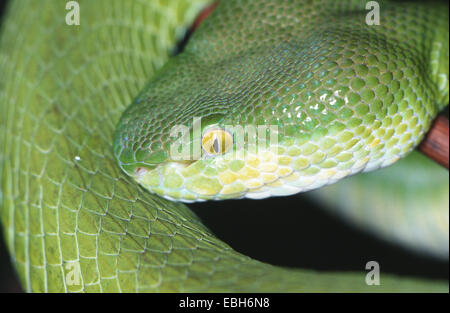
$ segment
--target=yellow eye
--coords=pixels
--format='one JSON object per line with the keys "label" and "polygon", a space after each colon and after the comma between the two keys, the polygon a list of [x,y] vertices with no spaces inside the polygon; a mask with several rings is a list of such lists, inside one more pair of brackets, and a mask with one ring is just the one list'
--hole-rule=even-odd
{"label": "yellow eye", "polygon": [[212,130],[207,130],[204,134],[202,138],[202,146],[205,152],[210,155],[220,155],[225,153],[229,151],[233,144],[233,139],[232,135],[228,132],[222,129],[210,129]]}

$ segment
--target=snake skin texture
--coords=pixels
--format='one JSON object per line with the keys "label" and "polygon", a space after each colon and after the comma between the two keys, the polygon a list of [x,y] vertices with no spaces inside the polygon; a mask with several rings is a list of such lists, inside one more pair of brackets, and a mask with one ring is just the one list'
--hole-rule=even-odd
{"label": "snake skin texture", "polygon": [[[286,269],[259,262],[237,252],[216,237],[184,204],[172,202],[144,190],[119,168],[112,147],[115,127],[125,109],[167,61],[174,46],[206,2],[201,0],[94,0],[79,0],[81,11],[80,26],[67,26],[64,21],[66,0],[16,0],[9,2],[0,32],[0,217],[8,248],[22,285],[27,292],[147,292],[192,291],[448,291],[448,283],[383,275],[383,284],[375,289],[364,282],[365,272],[352,273],[318,272],[302,269]],[[198,46],[190,46],[193,55],[200,46],[201,40],[197,40]],[[237,38],[235,42],[245,46],[244,38]],[[196,36],[207,36],[204,31]],[[211,56],[218,51],[211,49]]]}

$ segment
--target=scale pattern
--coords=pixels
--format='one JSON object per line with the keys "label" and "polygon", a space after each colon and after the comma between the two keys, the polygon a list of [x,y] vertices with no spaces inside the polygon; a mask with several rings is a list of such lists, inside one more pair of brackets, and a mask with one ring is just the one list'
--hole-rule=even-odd
{"label": "scale pattern", "polygon": [[[365,273],[317,273],[312,271],[282,269],[253,260],[236,252],[213,235],[185,205],[165,200],[142,190],[118,168],[111,150],[114,128],[122,112],[148,80],[168,59],[170,50],[205,2],[176,0],[153,1],[105,0],[79,0],[81,11],[81,26],[72,28],[64,24],[65,0],[17,0],[10,3],[0,32],[0,216],[9,251],[25,290],[36,292],[112,292],[219,291],[375,291],[364,283]],[[380,291],[448,290],[448,284],[385,276]],[[81,273],[79,284],[66,278],[78,265]]]}

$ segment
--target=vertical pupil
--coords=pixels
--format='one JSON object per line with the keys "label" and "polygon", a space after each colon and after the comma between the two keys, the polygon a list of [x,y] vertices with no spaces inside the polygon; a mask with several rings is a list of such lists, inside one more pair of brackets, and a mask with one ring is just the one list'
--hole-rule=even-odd
{"label": "vertical pupil", "polygon": [[217,138],[217,136],[214,140],[213,146],[214,152],[218,153],[219,151],[219,143]]}
{"label": "vertical pupil", "polygon": [[202,141],[202,146],[205,152],[216,155],[225,153],[228,150],[229,146],[227,135],[229,136],[226,132],[222,131],[211,131],[210,133],[203,136]]}

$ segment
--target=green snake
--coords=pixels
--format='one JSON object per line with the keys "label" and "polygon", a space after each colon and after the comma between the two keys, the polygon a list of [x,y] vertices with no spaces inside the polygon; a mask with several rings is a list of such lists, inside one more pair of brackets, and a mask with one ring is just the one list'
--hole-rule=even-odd
{"label": "green snake", "polygon": [[[80,1],[80,26],[70,26],[64,21],[66,0],[16,0],[9,3],[0,29],[0,212],[6,243],[25,291],[38,292],[295,291],[448,291],[448,283],[383,275],[381,286],[367,286],[364,273],[324,272],[276,267],[242,255],[220,240],[182,202],[289,195],[322,187],[356,173],[385,167],[410,153],[423,137],[437,114],[449,103],[448,9],[444,4],[380,1],[380,25],[366,24],[366,1],[244,1],[224,0],[198,28],[181,53],[169,59],[170,53],[208,0],[110,0]],[[448,173],[415,156],[372,174],[361,174],[313,192],[313,196],[335,207],[360,225],[405,244],[448,259]],[[230,132],[228,125],[277,126],[261,134]],[[409,189],[434,200],[411,203]],[[73,268],[79,268],[79,282],[67,282]],[[410,185],[399,190],[412,170],[417,173]],[[172,130],[181,124],[184,136],[173,136]],[[389,227],[382,216],[398,215]],[[427,195],[428,181],[438,182]],[[394,199],[390,207],[383,200]]]}

